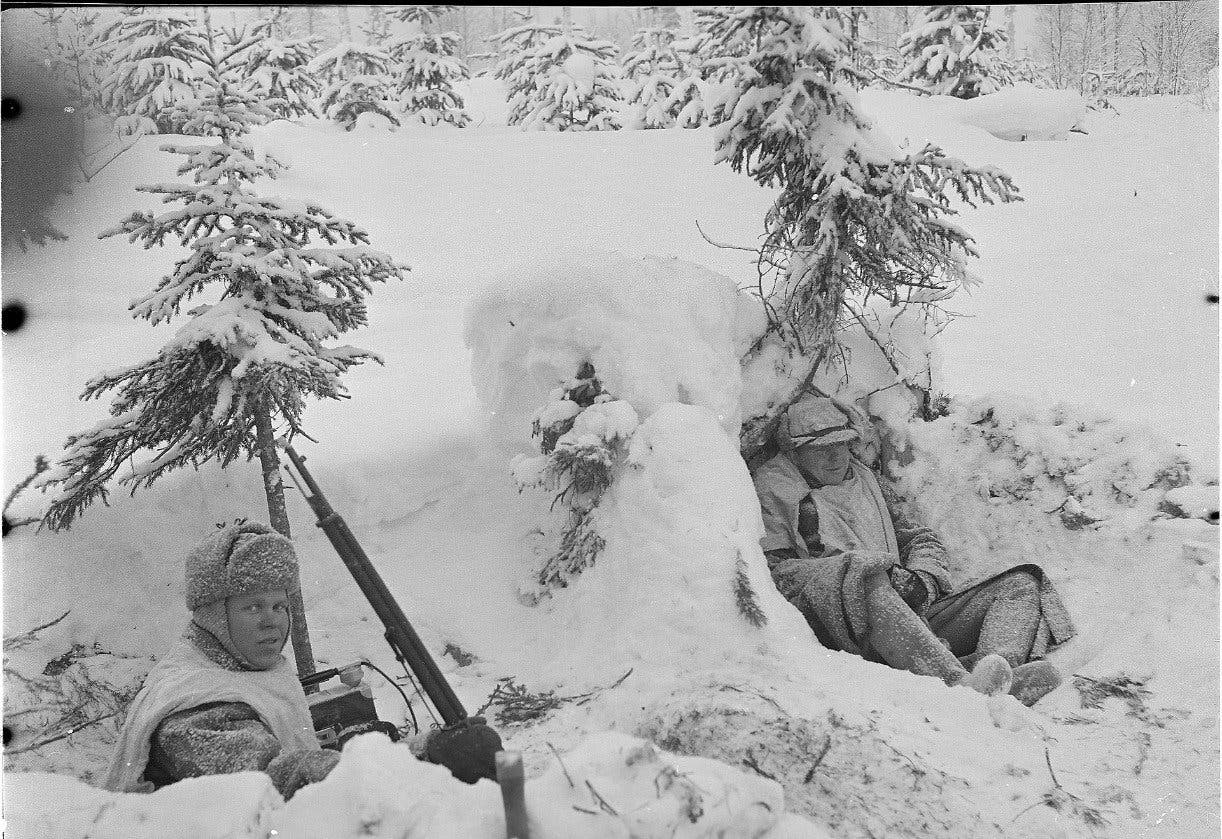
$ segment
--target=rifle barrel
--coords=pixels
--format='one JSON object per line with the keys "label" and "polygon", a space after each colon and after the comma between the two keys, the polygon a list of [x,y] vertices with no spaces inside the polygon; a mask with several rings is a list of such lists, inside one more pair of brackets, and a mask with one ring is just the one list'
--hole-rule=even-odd
{"label": "rifle barrel", "polygon": [[386,638],[397,658],[410,668],[447,726],[451,725],[469,716],[429,652],[343,518],[333,509],[304,465],[304,459],[290,446],[286,446],[286,452],[310,493],[306,498],[317,518],[317,524],[324,532],[386,629]]}

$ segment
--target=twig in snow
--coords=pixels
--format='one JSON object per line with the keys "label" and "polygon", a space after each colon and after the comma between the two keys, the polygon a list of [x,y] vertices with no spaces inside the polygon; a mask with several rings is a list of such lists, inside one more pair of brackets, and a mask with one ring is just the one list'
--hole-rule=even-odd
{"label": "twig in snow", "polygon": [[3,645],[6,650],[9,650],[20,647],[33,640],[37,633],[56,625],[68,616],[71,610],[68,610],[58,617],[39,626],[18,635],[3,640]]}
{"label": "twig in snow", "polygon": [[586,778],[585,784],[601,810],[613,816],[619,817],[618,811],[601,796],[594,787],[590,780]]}
{"label": "twig in snow", "polygon": [[813,778],[818,768],[830,750],[831,744],[830,736],[825,735],[823,746],[808,771],[803,781],[804,784],[809,784]]}
{"label": "twig in snow", "polygon": [[113,711],[91,719],[54,736],[43,739],[26,746],[4,750],[7,755],[19,754],[38,749],[76,733],[87,727],[115,716],[119,711]]}
{"label": "twig in snow", "polygon": [[778,779],[773,775],[761,768],[751,749],[747,748],[746,756],[742,760],[743,764],[761,776],[774,781]]}
{"label": "twig in snow", "polygon": [[575,788],[575,784],[561,756],[554,746],[550,741],[545,741],[545,744],[554,755],[561,768],[563,773],[571,788]]}

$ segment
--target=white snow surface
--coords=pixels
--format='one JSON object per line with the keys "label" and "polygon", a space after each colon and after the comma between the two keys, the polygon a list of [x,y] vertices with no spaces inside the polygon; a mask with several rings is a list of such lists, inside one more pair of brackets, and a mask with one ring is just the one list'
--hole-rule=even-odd
{"label": "white snow surface", "polygon": [[[371,325],[351,338],[386,358],[349,374],[352,401],[310,407],[305,426],[322,444],[300,447],[470,711],[478,710],[501,677],[572,699],[536,722],[496,725],[528,762],[528,807],[552,835],[627,835],[627,822],[573,810],[593,804],[576,773],[585,773],[610,802],[654,800],[659,825],[674,804],[622,758],[645,736],[667,751],[654,754],[709,789],[723,783],[775,805],[778,779],[789,816],[732,835],[1118,836],[1216,836],[1218,824],[1217,528],[1202,519],[1168,518],[1158,470],[1183,457],[1195,482],[1177,493],[1185,506],[1217,472],[1217,316],[1203,295],[1217,289],[1217,126],[1185,99],[1122,101],[1061,143],[1012,143],[943,115],[930,100],[868,90],[861,101],[902,148],[933,139],[970,162],[995,164],[1015,176],[1027,201],[962,214],[983,255],[972,267],[985,284],[953,307],[969,313],[940,336],[939,387],[965,400],[937,423],[903,429],[916,459],[896,470],[902,488],[947,540],[961,578],[993,563],[1033,560],[1045,566],[1066,598],[1081,634],[1052,657],[1062,670],[1100,680],[1124,673],[1144,681],[1140,702],[1083,707],[1070,681],[1033,709],[823,650],[771,584],[758,546],[759,512],[734,436],[745,408],[767,400],[767,370],[739,371],[735,361],[757,327],[735,286],[755,286],[749,255],[708,245],[694,226],[733,244],[753,244],[771,195],[712,161],[709,130],[555,134],[507,130],[497,85],[477,78],[468,95],[475,126],[461,131],[349,132],[325,123],[281,121],[259,131],[258,143],[293,165],[267,192],[318,201],[368,228],[372,245],[414,266],[408,280],[371,296]],[[71,612],[5,660],[28,678],[78,644],[73,679],[90,663],[131,687],[183,624],[181,557],[219,521],[263,514],[255,464],[174,474],[132,499],[120,491],[63,534],[17,530],[4,541],[6,637]],[[94,234],[144,203],[135,184],[173,180],[174,158],[141,142],[55,212],[70,240],[4,256],[5,295],[30,305],[31,324],[3,341],[6,487],[20,479],[37,451],[54,454],[69,432],[95,424],[104,408],[74,400],[90,375],[146,357],[174,331],[131,321],[124,304],[169,270],[178,249],[144,251]],[[111,800],[115,835],[152,835],[170,811],[205,835],[265,835],[278,825],[345,836],[376,814],[407,835],[495,835],[500,817],[494,786],[462,787],[374,736],[352,742],[337,773],[282,805],[260,775],[204,779],[143,797],[115,797],[62,776],[94,781],[115,727],[112,719],[41,749],[8,756],[6,769],[61,773],[8,776],[6,815],[12,835],[73,836]],[[516,595],[553,543],[558,516],[544,492],[516,489],[509,459],[530,452],[529,421],[584,358],[639,417],[626,462],[599,508],[608,543],[595,565],[536,607]],[[318,665],[390,660],[377,623],[302,504],[289,500]],[[753,628],[736,609],[730,582],[740,556],[768,623]],[[885,386],[893,375],[860,345],[852,388]],[[382,717],[403,720],[402,700],[372,676]],[[476,656],[464,667],[440,652],[449,642]],[[223,799],[235,822],[202,819]],[[1070,530],[1061,510],[1080,512],[1093,522]],[[687,762],[666,752],[701,754],[724,763]],[[910,333],[902,340],[915,356],[931,350]],[[38,512],[37,494],[18,500],[16,512]],[[17,746],[37,739],[14,718]],[[64,829],[46,833],[51,804]]]}

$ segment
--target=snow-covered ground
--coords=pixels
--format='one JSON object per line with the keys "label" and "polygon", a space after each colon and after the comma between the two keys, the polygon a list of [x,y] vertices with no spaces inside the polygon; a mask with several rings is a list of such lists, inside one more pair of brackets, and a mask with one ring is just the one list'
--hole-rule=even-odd
{"label": "snow-covered ground", "polygon": [[[788,810],[809,816],[835,836],[1215,836],[1218,829],[1217,529],[1199,519],[1153,519],[1163,490],[1156,471],[1179,456],[1192,461],[1195,485],[1217,479],[1218,319],[1205,294],[1218,291],[1217,121],[1184,99],[1123,100],[1062,142],[1006,142],[907,95],[867,91],[865,105],[897,143],[933,139],[970,162],[995,164],[1014,176],[1027,201],[963,214],[983,254],[973,267],[984,283],[954,306],[967,314],[942,334],[942,389],[965,400],[956,413],[912,434],[920,459],[900,476],[963,564],[1021,558],[1042,562],[1060,584],[1082,632],[1054,658],[1066,671],[1101,680],[1122,673],[1143,681],[1150,694],[1085,709],[1069,682],[1034,710],[822,651],[768,582],[752,538],[751,488],[716,405],[677,380],[678,399],[644,417],[637,472],[614,491],[609,552],[572,588],[533,608],[517,597],[544,548],[547,499],[513,486],[506,407],[523,416],[542,404],[528,388],[503,405],[489,395],[510,378],[503,364],[473,383],[471,350],[496,335],[489,287],[521,287],[539,274],[554,282],[557,263],[611,265],[607,251],[695,263],[746,287],[756,278],[748,255],[703,240],[753,245],[771,195],[712,160],[710,130],[552,134],[510,130],[494,83],[472,82],[473,128],[343,132],[332,125],[273,123],[257,138],[293,166],[269,191],[315,199],[369,229],[372,244],[413,265],[408,281],[375,290],[369,327],[351,338],[386,358],[349,375],[353,400],[308,409],[309,462],[437,656],[449,642],[476,656],[470,665],[438,657],[468,709],[479,709],[500,677],[563,696],[594,693],[531,724],[498,726],[543,788],[558,779],[554,754],[590,754],[585,733],[609,729],[649,738],[671,752],[703,754],[779,780]],[[121,489],[62,535],[19,530],[4,540],[5,636],[72,613],[5,661],[29,677],[76,644],[84,646],[67,676],[109,678],[121,694],[181,625],[181,556],[218,521],[263,513],[254,467],[173,475],[131,500]],[[148,356],[170,333],[129,319],[125,304],[168,269],[176,249],[146,251],[95,234],[145,202],[135,184],[172,180],[176,161],[150,137],[77,192],[55,215],[69,241],[3,256],[4,296],[30,306],[30,325],[4,340],[4,486],[13,486],[38,452],[54,455],[68,433],[94,423],[104,408],[75,399],[89,375]],[[302,504],[290,501],[316,652],[327,663],[389,659],[379,628]],[[93,780],[113,733],[105,721],[54,745],[8,758],[8,769],[53,771]],[[702,335],[711,349],[674,360],[702,382],[717,381],[736,335],[713,301],[649,328]],[[740,545],[770,625],[755,631],[718,604],[725,546]],[[199,801],[243,800],[265,828],[303,817],[271,802],[253,779],[238,794],[225,785],[201,786]],[[1099,523],[1071,531],[1056,508],[1068,491]],[[383,777],[371,788],[369,806],[388,807],[395,790]],[[348,775],[319,785],[319,807],[353,783]],[[1217,488],[1179,490],[1206,515]],[[1016,462],[1060,475],[1059,481],[1024,481]],[[384,716],[402,717],[401,701],[377,685]],[[584,302],[574,293],[556,299],[558,319]],[[30,697],[7,683],[9,714]],[[16,506],[35,512],[36,493]],[[359,760],[381,761],[373,744]]]}

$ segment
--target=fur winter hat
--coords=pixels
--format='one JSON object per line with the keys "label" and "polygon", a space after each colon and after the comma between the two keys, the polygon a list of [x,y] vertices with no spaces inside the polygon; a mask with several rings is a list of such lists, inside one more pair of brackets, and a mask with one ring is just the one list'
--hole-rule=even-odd
{"label": "fur winter hat", "polygon": [[791,451],[802,445],[824,446],[858,439],[860,435],[844,412],[828,397],[805,397],[790,406],[782,417],[776,433],[777,445],[783,451]]}
{"label": "fur winter hat", "polygon": [[298,584],[298,568],[296,555],[291,542],[262,523],[246,522],[224,528],[191,551],[186,558],[186,605],[193,613],[200,606],[234,596],[277,589],[294,590]]}

